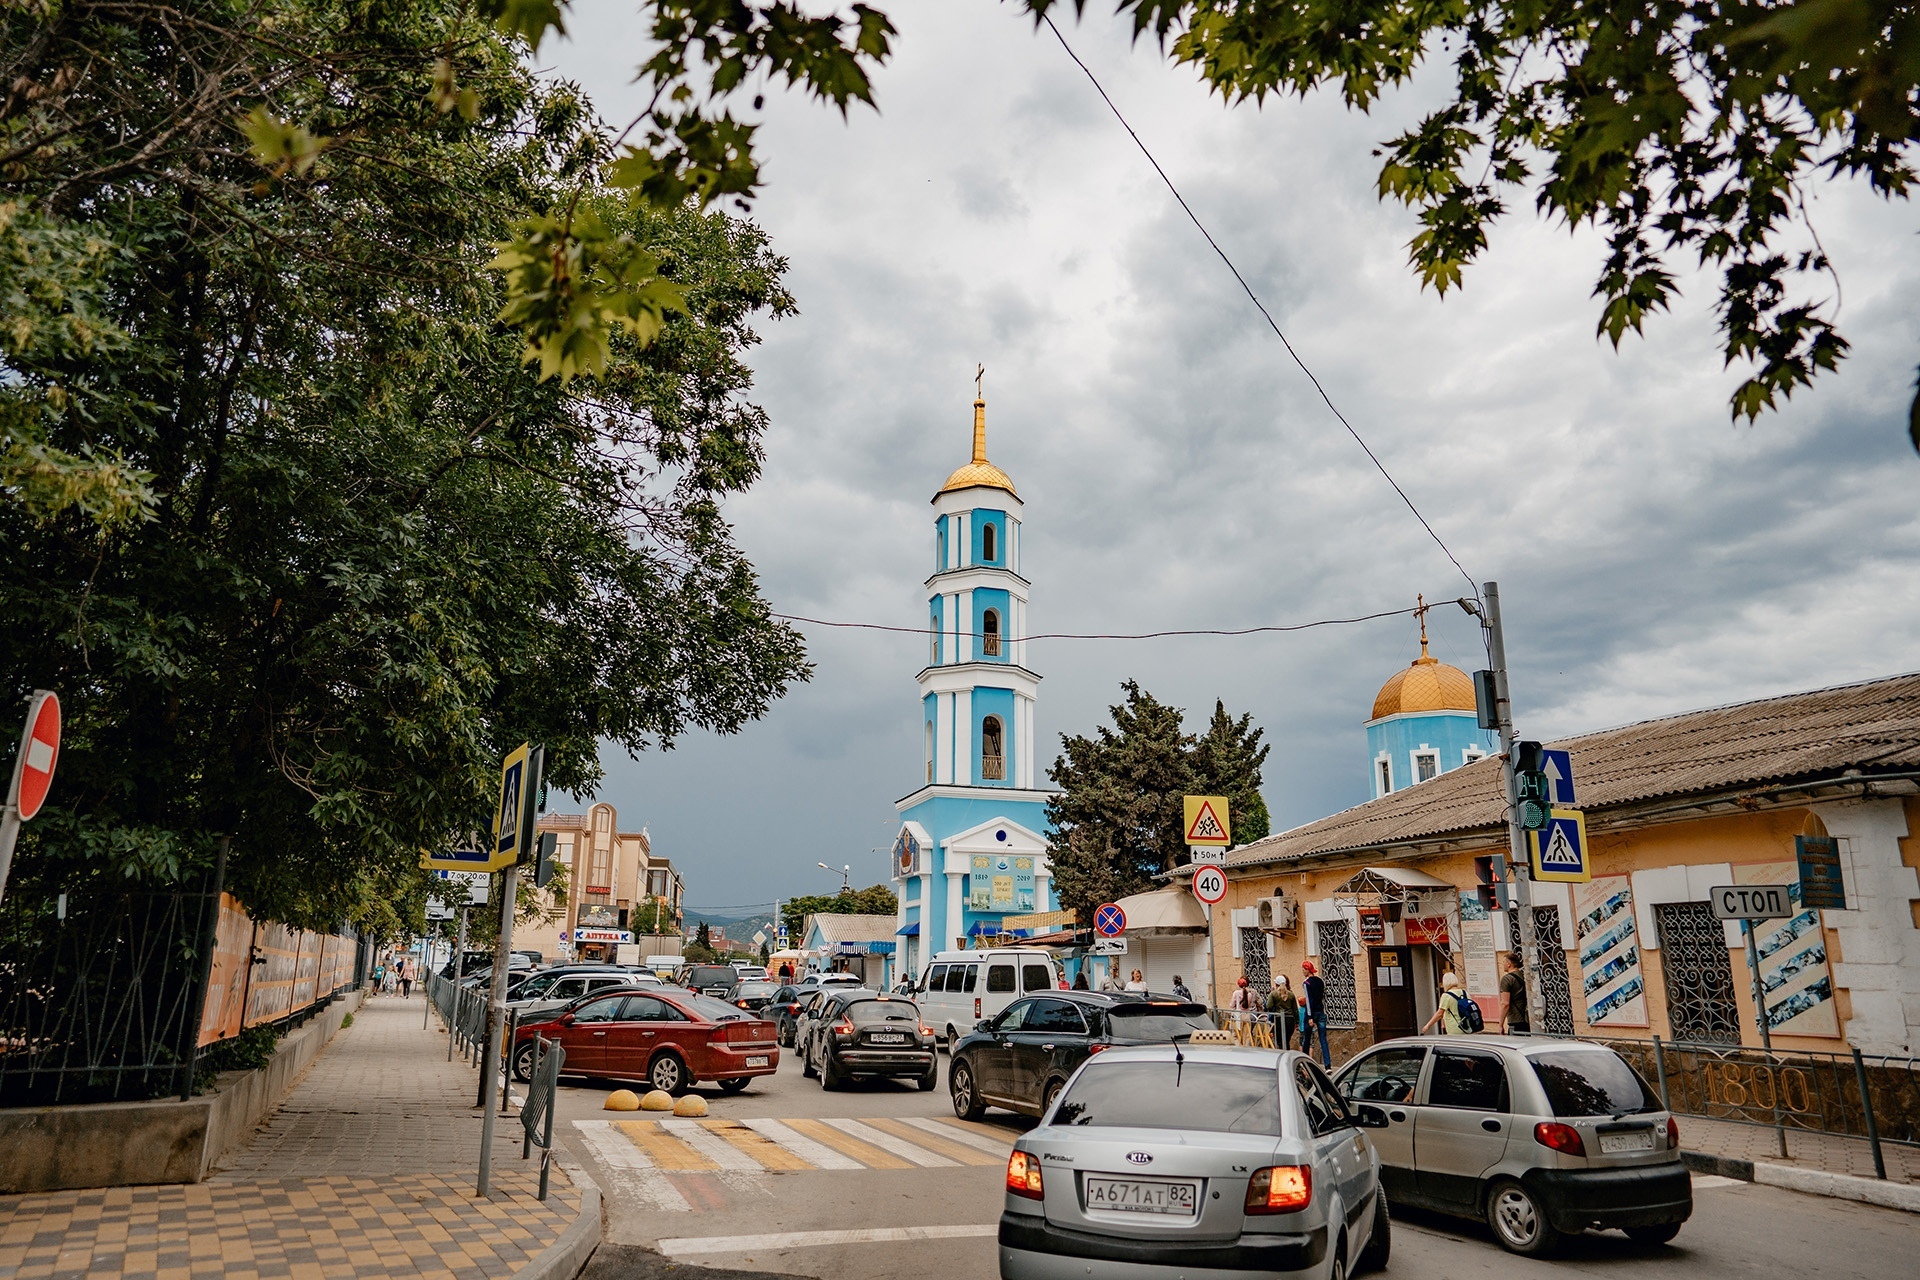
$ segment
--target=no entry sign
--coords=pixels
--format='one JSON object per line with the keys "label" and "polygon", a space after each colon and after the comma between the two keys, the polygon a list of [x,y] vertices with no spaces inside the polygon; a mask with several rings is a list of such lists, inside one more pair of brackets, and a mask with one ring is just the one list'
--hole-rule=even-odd
{"label": "no entry sign", "polygon": [[34,817],[42,808],[50,788],[59,750],[61,720],[58,697],[48,690],[36,690],[29,703],[29,710],[5,804],[0,807],[0,895],[4,891],[21,823]]}
{"label": "no entry sign", "polygon": [[8,802],[17,809],[19,819],[24,821],[33,819],[42,807],[50,789],[59,751],[61,721],[59,700],[53,692],[42,690],[33,695],[18,755]]}

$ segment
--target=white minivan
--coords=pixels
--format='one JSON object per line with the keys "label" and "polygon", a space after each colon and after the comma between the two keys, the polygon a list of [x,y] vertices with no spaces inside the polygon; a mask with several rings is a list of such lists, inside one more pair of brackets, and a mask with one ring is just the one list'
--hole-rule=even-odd
{"label": "white minivan", "polygon": [[944,951],[936,954],[915,989],[923,1022],[932,1027],[949,1049],[982,1019],[995,1016],[1020,996],[1057,989],[1061,984],[1059,967],[1046,951],[1034,949],[1007,948],[988,950]]}

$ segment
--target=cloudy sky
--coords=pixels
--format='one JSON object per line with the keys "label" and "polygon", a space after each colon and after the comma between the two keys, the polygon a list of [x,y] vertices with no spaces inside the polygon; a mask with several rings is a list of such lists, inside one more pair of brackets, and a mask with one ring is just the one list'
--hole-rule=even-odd
{"label": "cloudy sky", "polygon": [[[974,365],[986,364],[990,455],[1020,486],[1034,631],[1106,632],[1294,623],[1459,597],[1467,585],[1333,418],[1052,36],[992,0],[890,0],[898,54],[877,80],[880,109],[841,117],[796,95],[769,91],[761,136],[768,186],[754,213],[787,258],[802,314],[767,328],[753,361],[772,423],[765,480],[728,509],[777,609],[814,617],[917,625],[923,617],[933,491],[968,455]],[[1520,729],[1540,737],[1920,667],[1920,467],[1901,429],[1920,351],[1920,263],[1912,205],[1885,205],[1855,187],[1823,188],[1812,213],[1840,272],[1853,359],[1755,428],[1729,424],[1707,280],[1618,354],[1594,338],[1598,237],[1513,216],[1460,295],[1423,294],[1403,261],[1412,216],[1375,200],[1373,148],[1433,98],[1418,86],[1360,117],[1329,96],[1228,110],[1096,7],[1068,36],[1260,294],[1302,355],[1476,579],[1501,582]],[[838,886],[816,863],[851,864],[856,884],[883,879],[898,799],[919,778],[918,637],[807,629],[817,675],[746,732],[632,760],[610,751],[602,795],[684,870],[693,906],[719,910]],[[1295,635],[1140,642],[1035,642],[1042,760],[1100,720],[1127,677],[1203,719],[1216,697],[1253,714],[1273,745],[1264,788],[1278,828],[1321,817],[1367,796],[1363,722],[1379,684],[1418,653],[1414,623],[1402,618]],[[619,0],[583,0],[540,60],[586,87],[609,118],[628,118],[643,29]],[[1434,615],[1435,654],[1468,670],[1479,664],[1474,624],[1450,607]]]}

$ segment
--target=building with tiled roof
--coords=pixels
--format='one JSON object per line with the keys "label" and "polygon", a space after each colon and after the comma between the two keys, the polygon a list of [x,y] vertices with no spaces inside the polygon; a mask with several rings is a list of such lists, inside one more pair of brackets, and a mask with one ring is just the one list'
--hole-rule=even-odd
{"label": "building with tiled roof", "polygon": [[[1708,891],[1721,885],[1789,885],[1794,912],[1756,926],[1769,1033],[1775,1047],[1911,1055],[1920,1049],[1920,673],[1661,717],[1546,744],[1569,753],[1578,808],[1584,813],[1591,881],[1531,885],[1538,930],[1547,941],[1535,1030],[1722,1044],[1759,1044],[1742,926],[1713,918]],[[1502,762],[1490,757],[1240,848],[1228,855],[1230,889],[1211,943],[1226,988],[1243,972],[1262,981],[1312,959],[1328,986],[1329,1020],[1347,1049],[1417,1029],[1432,1013],[1440,973],[1453,968],[1498,1026],[1498,954],[1517,947],[1517,911],[1485,908],[1479,891],[1487,861],[1508,848]],[[1800,854],[1829,850],[1846,887],[1845,909],[1807,905]]]}

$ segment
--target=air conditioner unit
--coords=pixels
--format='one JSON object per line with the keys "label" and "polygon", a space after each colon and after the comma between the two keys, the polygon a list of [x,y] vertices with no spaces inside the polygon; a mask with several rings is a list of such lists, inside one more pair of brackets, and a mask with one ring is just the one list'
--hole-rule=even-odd
{"label": "air conditioner unit", "polygon": [[1298,903],[1296,899],[1282,896],[1260,899],[1256,905],[1258,926],[1263,931],[1271,933],[1292,932],[1298,925]]}

